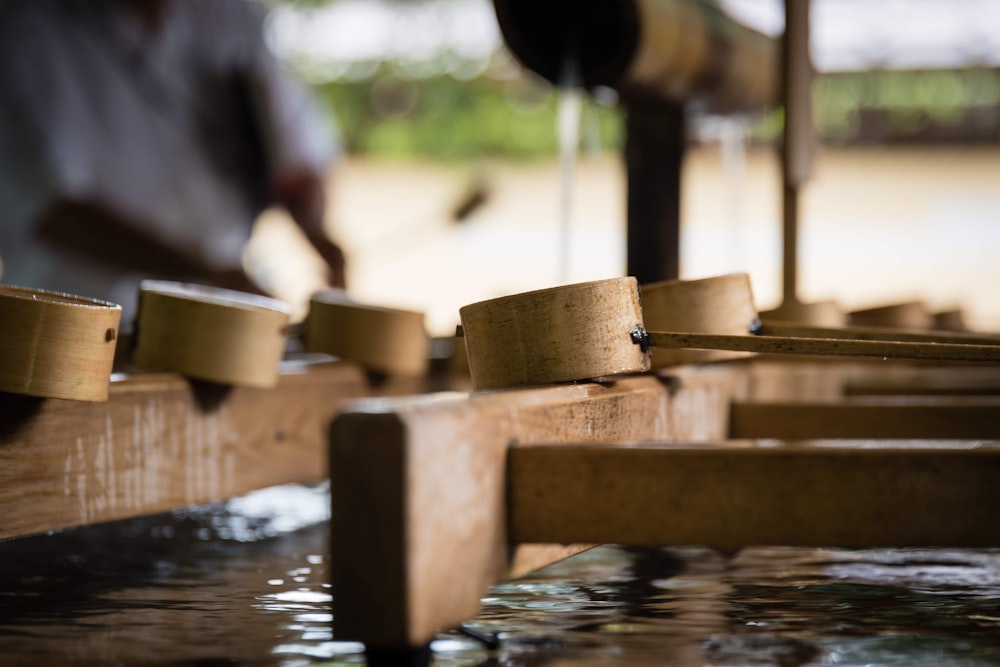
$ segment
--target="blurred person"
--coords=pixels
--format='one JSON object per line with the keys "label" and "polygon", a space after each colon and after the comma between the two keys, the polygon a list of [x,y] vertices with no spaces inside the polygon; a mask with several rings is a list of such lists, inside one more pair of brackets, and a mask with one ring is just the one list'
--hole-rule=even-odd
{"label": "blurred person", "polygon": [[324,230],[325,197],[324,180],[338,153],[334,127],[322,117],[304,88],[283,71],[263,40],[263,9],[247,0],[5,0],[0,6],[0,252],[3,282],[106,299],[123,305],[123,324],[133,317],[141,278],[181,280],[258,293],[265,291],[243,270],[242,255],[257,216],[270,205],[283,205],[327,265],[329,284],[344,287],[344,256]]}

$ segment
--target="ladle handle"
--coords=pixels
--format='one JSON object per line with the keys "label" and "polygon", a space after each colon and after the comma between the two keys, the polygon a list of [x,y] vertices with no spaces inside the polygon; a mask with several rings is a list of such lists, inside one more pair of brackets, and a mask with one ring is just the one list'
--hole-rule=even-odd
{"label": "ladle handle", "polygon": [[793,323],[764,321],[759,327],[754,329],[753,333],[770,336],[864,340],[915,343],[940,343],[989,346],[1000,346],[1000,335],[980,332],[926,332],[874,327],[826,327],[802,325]]}
{"label": "ladle handle", "polygon": [[847,339],[762,336],[668,332],[647,332],[649,346],[660,348],[687,348],[785,354],[831,356],[874,357],[898,359],[1000,363],[1000,346],[944,343],[859,340]]}

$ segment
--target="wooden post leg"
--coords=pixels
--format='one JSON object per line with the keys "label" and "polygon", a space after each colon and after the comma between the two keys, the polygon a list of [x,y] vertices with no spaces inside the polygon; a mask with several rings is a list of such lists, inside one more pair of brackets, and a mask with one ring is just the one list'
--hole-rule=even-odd
{"label": "wooden post leg", "polygon": [[681,176],[686,145],[684,104],[653,98],[632,96],[627,102],[625,159],[627,174],[627,274],[636,277],[641,284],[678,278],[680,270],[680,214]]}
{"label": "wooden post leg", "polygon": [[717,434],[726,427],[726,397],[712,388],[692,389],[693,403],[677,399],[685,390],[671,394],[653,377],[636,377],[606,385],[573,385],[481,394],[425,396],[363,402],[340,414],[331,426],[332,552],[334,636],[363,642],[370,652],[418,647],[478,612],[481,598],[501,578],[538,568],[588,547],[584,545],[534,545],[512,549],[507,536],[507,453],[511,443],[605,441],[631,441],[668,438],[678,422],[668,417],[668,404],[677,410],[696,409],[703,415],[699,426]]}

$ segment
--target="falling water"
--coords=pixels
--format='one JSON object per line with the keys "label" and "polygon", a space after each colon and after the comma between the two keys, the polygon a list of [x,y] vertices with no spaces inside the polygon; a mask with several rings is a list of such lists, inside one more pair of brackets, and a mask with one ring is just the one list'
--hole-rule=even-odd
{"label": "falling water", "polygon": [[744,193],[746,184],[748,132],[746,121],[738,117],[722,119],[720,137],[723,177],[725,185],[727,208],[726,212],[730,239],[730,270],[736,272],[745,272],[749,270],[748,261],[745,254],[746,242]]}
{"label": "falling water", "polygon": [[565,59],[558,94],[557,133],[559,150],[560,176],[559,230],[558,243],[558,278],[560,283],[569,283],[569,271],[572,215],[572,203],[575,175],[575,168],[580,140],[580,128],[583,94],[580,87],[579,65],[574,53]]}

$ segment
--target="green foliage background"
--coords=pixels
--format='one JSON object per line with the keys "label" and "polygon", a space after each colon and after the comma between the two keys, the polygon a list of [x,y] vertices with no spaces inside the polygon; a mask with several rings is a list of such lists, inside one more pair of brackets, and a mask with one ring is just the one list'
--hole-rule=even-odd
{"label": "green foliage background", "polygon": [[[334,114],[349,152],[393,158],[423,157],[444,160],[460,160],[482,157],[501,157],[520,160],[552,156],[557,148],[556,127],[557,91],[546,84],[521,77],[501,82],[486,75],[464,80],[445,74],[419,79],[407,79],[384,64],[374,76],[361,80],[339,80],[315,86],[319,97]],[[584,111],[591,128],[597,127],[600,147],[616,150],[621,140],[621,113],[619,109],[589,102]]]}

